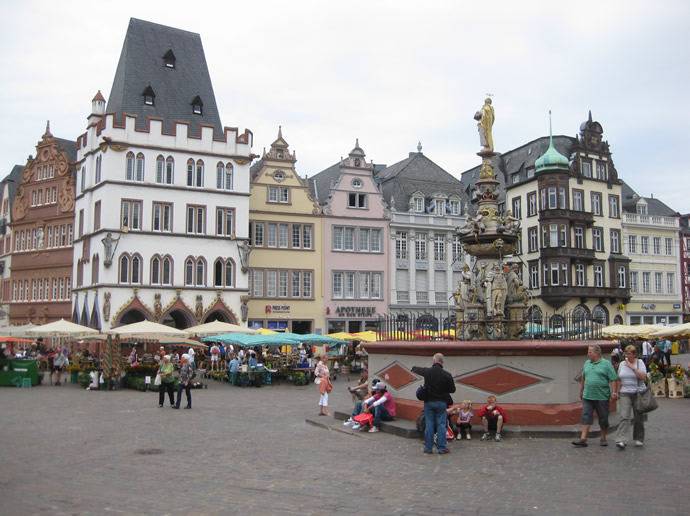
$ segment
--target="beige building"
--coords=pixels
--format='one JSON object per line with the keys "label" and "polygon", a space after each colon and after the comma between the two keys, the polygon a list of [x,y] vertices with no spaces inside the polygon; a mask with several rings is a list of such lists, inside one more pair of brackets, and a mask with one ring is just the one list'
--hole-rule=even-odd
{"label": "beige building", "polygon": [[623,184],[623,239],[625,254],[632,260],[630,264],[630,284],[632,299],[626,308],[628,324],[677,324],[682,322],[681,256],[679,234],[679,218],[673,210],[657,199],[641,197],[631,190],[627,184]]}
{"label": "beige building", "polygon": [[326,333],[324,327],[325,319],[321,279],[322,261],[322,225],[321,210],[318,203],[310,194],[307,180],[299,177],[295,168],[296,156],[290,150],[279,128],[278,137],[272,144],[268,152],[264,151],[262,159],[252,166],[251,171],[249,270],[249,327],[301,333]]}

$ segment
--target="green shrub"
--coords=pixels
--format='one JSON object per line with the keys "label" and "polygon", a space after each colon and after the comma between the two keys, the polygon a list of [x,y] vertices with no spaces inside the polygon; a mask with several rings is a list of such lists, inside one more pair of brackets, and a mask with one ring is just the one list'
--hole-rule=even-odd
{"label": "green shrub", "polygon": [[126,367],[125,370],[127,376],[138,377],[142,377],[148,376],[155,377],[158,369],[158,365],[136,365],[138,366]]}
{"label": "green shrub", "polygon": [[79,373],[78,377],[78,381],[82,388],[87,388],[91,383],[91,377],[89,373],[81,372],[83,373]]}

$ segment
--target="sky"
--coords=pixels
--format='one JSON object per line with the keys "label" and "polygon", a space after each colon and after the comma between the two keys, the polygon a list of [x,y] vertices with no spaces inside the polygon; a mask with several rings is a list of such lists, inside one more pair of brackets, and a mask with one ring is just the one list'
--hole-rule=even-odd
{"label": "sky", "polygon": [[497,117],[493,129],[495,151],[505,152],[549,133],[549,109],[552,113],[554,134],[576,135],[589,114],[602,125],[619,176],[641,196],[658,198],[677,212],[690,213],[690,173],[683,157],[690,142],[690,30],[690,3],[686,0],[476,1],[351,0],[344,2],[301,0],[204,1],[189,2],[149,0],[108,2],[79,1],[1,0],[0,43],[0,178],[9,173],[15,164],[24,165],[43,134],[48,120],[54,136],[74,140],[85,131],[92,98],[99,89],[108,98],[130,17],[200,33],[223,125],[250,129],[254,135],[253,152],[259,154],[275,140],[280,125],[291,150],[297,153],[297,173],[309,177],[339,161],[353,149],[357,138],[369,161],[391,165],[406,158],[421,142],[423,154],[456,177],[480,163],[477,128],[473,116],[490,93]]}

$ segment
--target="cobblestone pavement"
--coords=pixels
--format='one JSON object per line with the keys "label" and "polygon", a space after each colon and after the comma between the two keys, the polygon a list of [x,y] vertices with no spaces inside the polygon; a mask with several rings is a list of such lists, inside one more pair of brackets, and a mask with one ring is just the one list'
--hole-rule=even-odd
{"label": "cobblestone pavement", "polygon": [[[74,385],[0,389],[0,461],[0,515],[185,514],[447,514],[687,514],[690,399],[660,399],[660,408],[648,417],[646,446],[619,451],[613,444],[603,449],[594,438],[588,448],[576,449],[564,438],[506,439],[502,442],[463,441],[451,443],[451,455],[423,455],[421,442],[385,434],[349,434],[305,424],[305,418],[317,413],[318,387],[283,385],[258,388],[236,388],[212,382],[208,389],[192,391],[194,409],[177,411],[157,406],[157,394],[132,391],[98,392],[83,391]],[[344,377],[340,377],[331,396],[331,409],[348,410],[351,404]]]}

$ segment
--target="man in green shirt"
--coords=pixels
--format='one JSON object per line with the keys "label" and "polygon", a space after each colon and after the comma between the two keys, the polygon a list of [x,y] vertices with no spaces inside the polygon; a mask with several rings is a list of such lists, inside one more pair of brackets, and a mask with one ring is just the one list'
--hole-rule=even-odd
{"label": "man in green shirt", "polygon": [[581,438],[572,442],[575,447],[587,447],[587,437],[593,421],[593,412],[596,411],[601,432],[600,445],[607,446],[606,436],[609,425],[608,420],[610,398],[618,399],[618,381],[616,372],[610,362],[601,358],[601,349],[598,345],[594,344],[588,347],[587,355],[589,359],[585,362],[580,380],[581,382],[580,397],[583,403]]}

